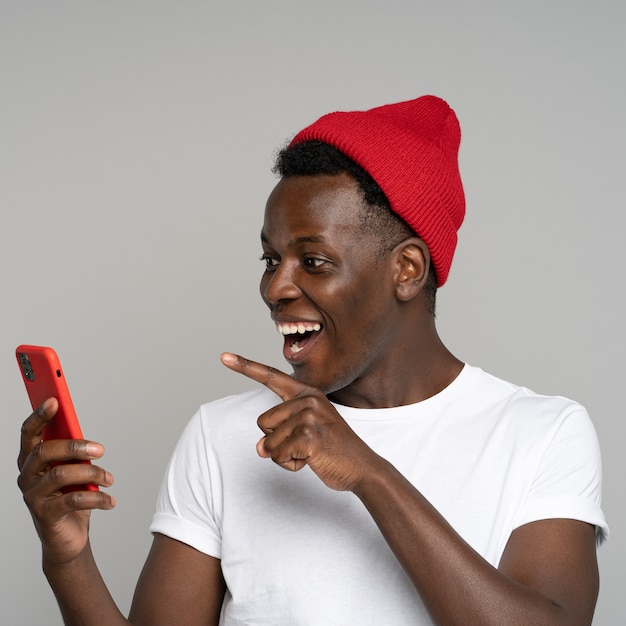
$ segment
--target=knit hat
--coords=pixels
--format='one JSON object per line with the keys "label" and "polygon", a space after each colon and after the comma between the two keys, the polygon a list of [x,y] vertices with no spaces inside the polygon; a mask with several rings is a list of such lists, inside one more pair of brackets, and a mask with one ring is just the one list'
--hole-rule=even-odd
{"label": "knit hat", "polygon": [[437,285],[441,286],[446,282],[457,241],[457,232],[465,215],[465,199],[457,161],[461,134],[459,123],[454,112],[445,101],[434,96],[428,95],[413,100],[382,106],[365,111],[335,112],[326,115],[296,134],[290,145],[316,140],[332,145],[365,169],[374,179],[387,197],[392,208],[428,245],[437,277]]}

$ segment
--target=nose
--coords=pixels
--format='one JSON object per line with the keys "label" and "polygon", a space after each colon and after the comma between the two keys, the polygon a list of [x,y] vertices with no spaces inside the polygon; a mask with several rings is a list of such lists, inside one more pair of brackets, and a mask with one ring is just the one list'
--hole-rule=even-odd
{"label": "nose", "polygon": [[260,285],[261,296],[266,303],[270,305],[274,305],[282,300],[292,300],[298,298],[302,293],[296,282],[296,273],[293,267],[290,269],[286,263],[281,263],[273,272],[264,272]]}

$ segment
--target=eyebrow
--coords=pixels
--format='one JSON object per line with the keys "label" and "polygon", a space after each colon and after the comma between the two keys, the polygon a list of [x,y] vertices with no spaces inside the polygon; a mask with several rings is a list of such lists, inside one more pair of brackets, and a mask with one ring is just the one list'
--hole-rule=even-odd
{"label": "eyebrow", "polygon": [[[292,239],[288,243],[288,247],[292,247],[302,243],[324,243],[325,239],[320,236],[303,236]],[[261,232],[261,241],[266,244],[271,245],[269,239],[264,232]]]}

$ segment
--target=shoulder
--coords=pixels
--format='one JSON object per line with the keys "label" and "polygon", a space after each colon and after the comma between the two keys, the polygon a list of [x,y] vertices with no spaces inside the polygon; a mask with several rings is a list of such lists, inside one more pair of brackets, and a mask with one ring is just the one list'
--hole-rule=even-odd
{"label": "shoulder", "polygon": [[497,447],[504,455],[525,458],[530,465],[533,459],[538,463],[548,451],[563,463],[574,454],[596,466],[600,463],[599,446],[595,429],[587,411],[580,403],[566,397],[539,394],[527,388],[503,380],[476,368],[472,368],[470,385],[466,385],[460,419],[470,437],[482,437],[491,442],[498,441]]}
{"label": "shoulder", "polygon": [[483,410],[493,409],[502,417],[508,417],[513,420],[522,420],[527,424],[535,422],[545,425],[549,423],[557,427],[563,420],[572,419],[581,424],[590,423],[586,408],[576,401],[559,395],[546,395],[537,393],[525,387],[503,380],[476,367],[468,366],[471,371],[472,384],[468,386],[468,391],[465,399],[472,405],[481,406]]}
{"label": "shoulder", "polygon": [[597,527],[599,541],[608,535],[608,529],[600,508],[602,473],[601,455],[597,434],[586,408],[574,400],[561,396],[543,395],[488,374],[477,368],[472,368],[473,383],[466,396],[468,402],[476,407],[473,425],[490,445],[485,447],[485,456],[491,456],[495,466],[508,468],[511,483],[519,486],[517,498],[521,507],[516,518],[516,525],[547,518],[571,518],[589,522]]}
{"label": "shoulder", "polygon": [[226,396],[201,405],[199,412],[204,419],[210,419],[217,415],[231,414],[235,417],[242,416],[252,412],[261,411],[265,411],[281,402],[281,399],[274,393],[262,385],[257,388],[240,394]]}
{"label": "shoulder", "polygon": [[257,419],[265,411],[280,402],[280,398],[265,388],[261,388],[240,394],[224,397],[202,405],[188,422],[181,433],[170,460],[170,471],[195,472],[199,467],[204,472],[209,472],[209,467],[215,459],[226,458],[247,458],[253,455],[256,443],[262,434],[257,425]]}
{"label": "shoulder", "polygon": [[263,386],[244,393],[224,397],[201,405],[187,426],[186,431],[192,431],[191,437],[200,438],[211,443],[211,447],[219,446],[222,441],[231,443],[239,438],[257,438],[261,435],[257,425],[257,418],[263,413],[281,402],[278,396]]}

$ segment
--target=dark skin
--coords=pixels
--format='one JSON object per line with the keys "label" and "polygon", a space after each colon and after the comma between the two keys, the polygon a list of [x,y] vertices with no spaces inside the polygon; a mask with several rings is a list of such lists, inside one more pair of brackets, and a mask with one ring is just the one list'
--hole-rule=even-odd
{"label": "dark skin", "polygon": [[[294,377],[236,355],[222,354],[222,362],[232,370],[265,385],[284,401],[258,418],[261,436],[256,452],[286,471],[297,471],[307,464],[330,489],[352,491],[369,511],[437,624],[568,624],[590,624],[598,590],[594,527],[574,520],[556,519],[529,523],[513,531],[498,567],[494,568],[461,539],[424,497],[388,462],[373,452],[348,426],[329,401],[359,407],[395,406],[421,401],[444,389],[458,374],[462,365],[441,343],[422,293],[430,261],[427,245],[411,237],[377,261],[374,238],[364,237],[357,225],[362,199],[353,180],[341,174],[281,180],[268,200],[262,238],[267,268],[261,282],[261,293],[276,323],[320,324],[312,339],[291,349],[287,338],[284,351],[294,370]],[[89,548],[88,523],[91,509],[110,509],[116,503],[105,491],[61,494],[62,486],[92,482],[107,488],[114,479],[96,465],[68,465],[47,472],[51,460],[100,459],[104,448],[91,442],[40,441],[41,429],[57,408],[52,399],[23,424],[19,483],[42,541],[45,570],[68,624],[217,624],[225,589],[219,561],[172,539],[157,535],[141,576],[128,622],[118,611],[99,574]]]}

